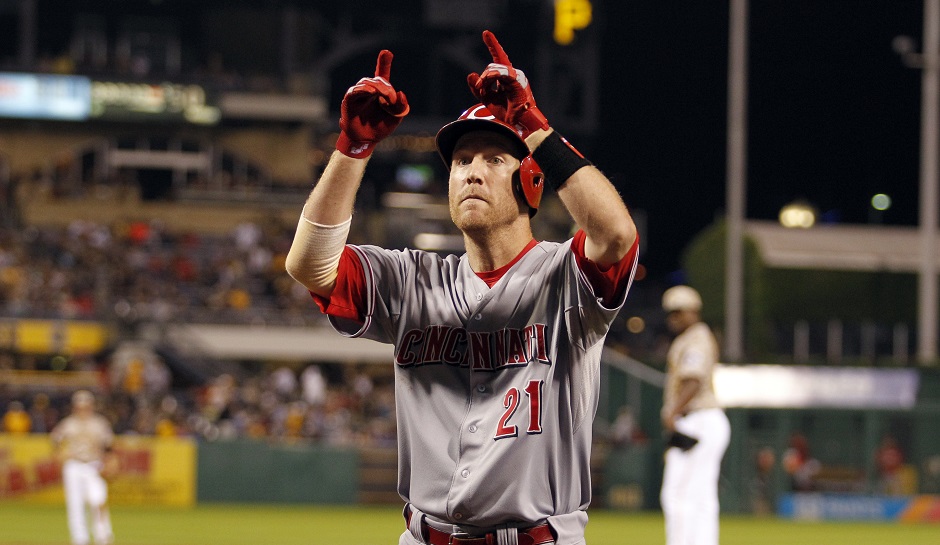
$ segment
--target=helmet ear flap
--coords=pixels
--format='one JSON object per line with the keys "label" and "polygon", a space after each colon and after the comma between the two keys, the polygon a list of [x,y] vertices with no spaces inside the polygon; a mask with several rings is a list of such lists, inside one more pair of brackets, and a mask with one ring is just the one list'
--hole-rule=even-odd
{"label": "helmet ear flap", "polygon": [[522,159],[519,170],[519,176],[520,188],[523,196],[530,209],[530,217],[535,214],[539,206],[544,186],[544,175],[535,160],[530,155]]}

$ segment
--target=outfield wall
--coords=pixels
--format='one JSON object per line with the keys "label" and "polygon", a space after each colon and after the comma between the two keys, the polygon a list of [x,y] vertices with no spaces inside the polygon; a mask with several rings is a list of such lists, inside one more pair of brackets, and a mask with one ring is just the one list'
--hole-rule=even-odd
{"label": "outfield wall", "polygon": [[227,441],[200,443],[198,453],[198,502],[271,502],[349,504],[357,502],[359,483],[359,458],[357,450],[296,444],[271,443],[255,441]]}
{"label": "outfield wall", "polygon": [[[116,437],[115,448],[120,464],[120,472],[109,484],[109,501],[114,505],[145,505],[190,506],[198,502],[233,502],[353,504],[357,502],[359,483],[359,457],[355,449],[343,449],[305,445],[280,444],[257,441],[234,441],[199,443],[189,438],[159,438],[130,435]],[[10,435],[0,433],[0,500],[16,500],[31,503],[64,503],[60,464],[54,459],[51,444],[47,434]]]}
{"label": "outfield wall", "polygon": [[[116,447],[122,470],[109,486],[113,505],[157,505],[188,506],[200,502],[306,503],[343,504],[397,502],[395,453],[367,459],[356,449],[252,440],[200,442],[190,438],[161,438],[125,435],[117,437]],[[925,407],[907,411],[729,409],[733,438],[724,459],[720,487],[723,513],[755,513],[755,492],[764,495],[770,512],[789,500],[790,484],[780,462],[792,430],[806,433],[824,469],[817,484],[817,492],[840,492],[827,503],[817,497],[802,498],[792,512],[825,512],[830,502],[836,511],[857,508],[874,512],[870,499],[878,490],[873,456],[879,437],[891,430],[908,446],[904,498],[940,494],[940,437],[935,433],[939,410]],[[647,441],[615,449],[597,448],[591,465],[594,476],[595,507],[630,510],[659,509],[658,490],[661,482],[663,445],[660,437],[651,434]],[[33,434],[18,436],[0,434],[0,498],[39,503],[62,503],[61,471],[46,434]],[[764,447],[776,453],[774,468],[760,491],[755,488],[756,478],[755,454]],[[910,508],[925,509],[926,501],[919,498]],[[930,500],[929,512],[937,511],[935,500]]]}
{"label": "outfield wall", "polygon": [[[114,449],[120,464],[120,472],[109,485],[109,501],[116,505],[151,505],[192,506],[196,500],[196,442],[187,438],[159,438],[129,435],[116,437]],[[47,434],[10,435],[0,433],[0,498],[39,503],[64,503],[60,464],[54,457],[51,443]]]}
{"label": "outfield wall", "polygon": [[[906,498],[921,495],[940,495],[940,435],[937,431],[940,420],[940,371],[922,369],[916,406],[898,409],[814,407],[798,408],[734,407],[726,408],[732,429],[731,442],[723,460],[719,488],[722,513],[764,513],[773,511],[786,494],[792,491],[790,479],[782,464],[792,434],[799,431],[808,439],[812,456],[824,466],[816,483],[818,492],[834,492],[870,496],[880,492],[875,456],[880,440],[888,434],[894,435],[905,454],[901,494]],[[600,480],[604,493],[599,497],[605,507],[624,509],[659,509],[658,492],[662,478],[664,448],[659,417],[662,395],[662,388],[611,366],[604,366],[604,389],[598,411],[598,437],[604,434],[603,424],[614,420],[621,406],[630,406],[647,439],[643,442],[625,447],[629,452],[612,451]],[[773,470],[761,480],[757,470],[757,455],[765,449],[773,454]],[[763,510],[758,504],[767,503]]]}

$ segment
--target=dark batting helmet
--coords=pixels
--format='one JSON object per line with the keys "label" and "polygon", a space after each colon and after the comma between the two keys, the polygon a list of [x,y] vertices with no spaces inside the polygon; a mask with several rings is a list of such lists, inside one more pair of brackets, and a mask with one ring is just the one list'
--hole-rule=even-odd
{"label": "dark batting helmet", "polygon": [[533,159],[522,135],[510,125],[499,120],[482,104],[477,104],[461,114],[458,119],[443,126],[436,135],[436,147],[446,166],[450,168],[454,149],[460,137],[469,132],[482,130],[494,132],[506,136],[513,146],[512,153],[521,163],[518,173],[515,190],[520,193],[530,208],[530,216],[534,215],[539,206],[544,186],[544,176],[537,164]]}

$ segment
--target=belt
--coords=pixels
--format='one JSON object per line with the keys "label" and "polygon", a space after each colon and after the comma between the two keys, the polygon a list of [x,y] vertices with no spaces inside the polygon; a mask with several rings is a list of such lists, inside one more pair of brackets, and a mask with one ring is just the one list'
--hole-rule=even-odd
{"label": "belt", "polygon": [[[497,533],[493,532],[478,536],[471,536],[464,534],[453,534],[438,530],[430,526],[422,518],[421,529],[427,545],[497,545]],[[537,545],[554,543],[554,537],[548,524],[543,523],[532,527],[517,529],[518,545]],[[410,523],[410,512],[408,518]]]}

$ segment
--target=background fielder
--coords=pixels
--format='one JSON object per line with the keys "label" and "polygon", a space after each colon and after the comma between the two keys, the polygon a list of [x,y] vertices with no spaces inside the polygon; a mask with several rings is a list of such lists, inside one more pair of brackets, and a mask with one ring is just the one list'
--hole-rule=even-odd
{"label": "background fielder", "polygon": [[72,545],[88,545],[90,538],[87,518],[90,514],[95,545],[105,545],[113,542],[113,534],[107,502],[107,484],[101,471],[113,465],[108,455],[113,442],[113,431],[107,419],[95,412],[95,398],[89,391],[81,390],[74,393],[72,399],[72,413],[56,425],[50,435],[56,455],[62,462],[62,476],[66,502],[68,524]]}
{"label": "background fielder", "polygon": [[[481,73],[467,76],[472,93],[480,103],[440,130],[435,143],[449,170],[449,202],[451,218],[464,235],[465,255],[444,257],[417,250],[392,251],[372,246],[345,246],[355,196],[371,150],[398,125],[409,110],[405,96],[390,85],[391,52],[380,52],[374,78],[364,78],[344,96],[337,148],[306,204],[287,260],[288,272],[311,291],[337,331],[349,336],[364,336],[394,345],[399,461],[399,493],[405,502],[406,531],[400,536],[400,544],[501,545],[582,544],[590,499],[590,457],[592,422],[598,402],[600,356],[607,330],[624,302],[636,263],[637,239],[634,223],[611,182],[553,130],[536,106],[525,75],[513,67],[492,33],[483,32],[494,61]],[[565,243],[535,241],[529,219],[537,212],[544,184],[554,189],[581,229]]]}
{"label": "background fielder", "polygon": [[667,353],[667,372],[662,419],[664,430],[674,438],[666,452],[661,502],[665,518],[666,545],[718,545],[719,529],[718,483],[721,461],[730,439],[730,424],[715,396],[713,385],[713,372],[719,356],[718,344],[711,330],[700,318],[702,302],[697,291],[687,286],[675,286],[664,292],[662,305],[667,314],[667,325],[676,336]]}

